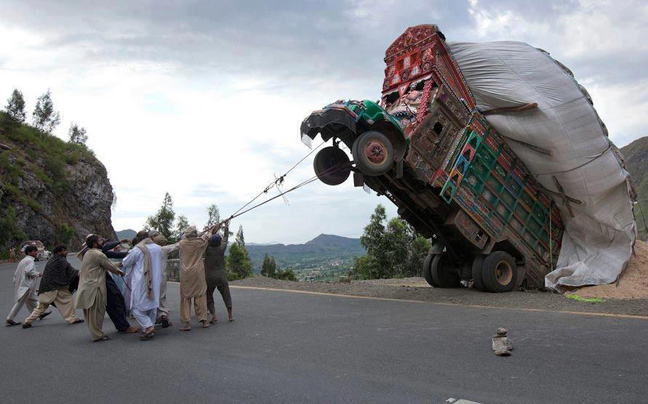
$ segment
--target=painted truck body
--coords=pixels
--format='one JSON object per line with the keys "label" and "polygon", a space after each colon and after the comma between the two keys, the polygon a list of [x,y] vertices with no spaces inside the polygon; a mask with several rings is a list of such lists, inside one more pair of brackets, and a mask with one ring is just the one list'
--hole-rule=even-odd
{"label": "painted truck body", "polygon": [[[312,139],[320,133],[324,141],[333,140],[333,146],[321,150],[315,158],[315,171],[323,182],[334,185],[344,182],[353,171],[355,186],[367,186],[397,204],[400,216],[411,224],[420,234],[433,239],[432,248],[424,264],[424,274],[430,285],[438,287],[454,287],[472,282],[481,290],[496,292],[510,291],[522,286],[533,288],[544,287],[544,277],[555,265],[560,248],[563,226],[559,211],[551,197],[540,185],[475,106],[474,100],[437,26],[422,25],[407,29],[387,50],[385,77],[380,105],[370,101],[339,101],[313,113],[302,122],[301,135]],[[352,151],[353,162],[337,147],[341,141]]]}

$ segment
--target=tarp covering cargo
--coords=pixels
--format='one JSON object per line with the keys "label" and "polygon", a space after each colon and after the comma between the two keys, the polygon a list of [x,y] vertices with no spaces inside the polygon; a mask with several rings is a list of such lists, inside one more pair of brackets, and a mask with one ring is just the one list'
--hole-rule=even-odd
{"label": "tarp covering cargo", "polygon": [[524,111],[488,114],[487,118],[497,131],[509,139],[509,145],[544,187],[553,193],[566,225],[556,269],[545,277],[546,287],[560,290],[565,286],[594,285],[615,282],[630,259],[636,233],[636,224],[633,215],[628,176],[616,154],[616,148],[606,136],[605,130],[584,89],[549,55],[524,43],[514,42],[493,42],[489,43],[450,43],[451,50],[477,102],[477,107],[483,111],[537,103],[538,107]]}

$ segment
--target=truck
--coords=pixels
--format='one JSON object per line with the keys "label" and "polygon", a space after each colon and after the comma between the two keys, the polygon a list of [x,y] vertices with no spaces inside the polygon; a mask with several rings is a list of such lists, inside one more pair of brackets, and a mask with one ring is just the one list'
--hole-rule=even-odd
{"label": "truck", "polygon": [[[367,187],[386,197],[398,207],[399,216],[413,226],[418,233],[433,241],[423,266],[424,277],[431,286],[445,288],[474,285],[479,290],[491,292],[507,292],[522,288],[543,288],[545,275],[554,269],[560,250],[564,227],[559,210],[550,193],[542,187],[485,117],[490,111],[480,111],[438,27],[434,25],[419,25],[408,29],[391,44],[384,59],[386,64],[381,100],[377,102],[370,101],[340,100],[310,114],[301,124],[302,141],[311,141],[319,134],[324,142],[332,141],[332,145],[321,149],[314,158],[314,170],[319,180],[329,185],[341,185],[352,175],[354,186]],[[351,153],[351,157],[339,144],[344,144]]]}

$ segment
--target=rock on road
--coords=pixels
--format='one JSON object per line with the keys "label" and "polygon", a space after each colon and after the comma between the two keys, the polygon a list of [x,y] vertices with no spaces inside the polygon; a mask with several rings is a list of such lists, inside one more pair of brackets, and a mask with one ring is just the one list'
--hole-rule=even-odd
{"label": "rock on road", "polygon": [[[224,307],[218,299],[219,323],[205,330],[195,326],[190,333],[180,333],[176,327],[160,330],[153,341],[140,342],[137,335],[118,335],[107,316],[103,328],[114,340],[103,343],[91,343],[85,324],[68,326],[56,312],[30,329],[2,327],[0,333],[2,375],[0,382],[3,403],[38,402],[82,402],[105,403],[131,402],[236,403],[250,402],[315,403],[344,402],[371,403],[443,403],[451,397],[481,403],[643,403],[648,395],[648,319],[467,306],[322,295],[258,289],[233,288],[235,322],[227,323]],[[0,265],[0,309],[7,314],[13,303],[12,278],[15,264]],[[512,357],[495,357],[491,350],[491,338],[498,326],[507,328],[514,345]],[[172,321],[178,326],[179,293],[177,284],[169,284]],[[27,314],[24,308],[16,320],[21,322]]]}

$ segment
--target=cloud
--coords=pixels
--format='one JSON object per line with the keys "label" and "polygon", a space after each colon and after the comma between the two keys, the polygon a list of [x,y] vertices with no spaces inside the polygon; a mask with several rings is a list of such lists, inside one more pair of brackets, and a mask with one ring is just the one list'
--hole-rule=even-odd
{"label": "cloud", "polygon": [[[201,224],[207,219],[206,206],[217,202],[224,217],[237,209],[308,152],[298,139],[300,122],[312,111],[340,98],[377,99],[381,91],[385,49],[410,25],[437,22],[450,41],[521,40],[542,48],[570,67],[590,91],[601,118],[607,123],[613,140],[622,145],[648,133],[648,125],[641,119],[647,106],[645,61],[648,8],[645,2],[579,1],[411,1],[407,2],[354,0],[261,2],[174,1],[61,2],[26,0],[4,1],[0,11],[0,97],[19,87],[31,109],[37,97],[50,88],[64,120],[55,133],[63,139],[72,120],[88,130],[89,144],[106,166],[119,200],[113,217],[116,228],[138,228],[159,206],[166,191],[172,194],[177,212],[186,214],[191,222]],[[377,202],[392,206],[385,198],[370,196],[347,183],[335,188],[315,183],[288,196],[291,206],[284,205],[280,198],[240,218],[250,241],[304,242],[322,232],[359,236]],[[285,188],[312,177],[312,156],[287,177]]]}

